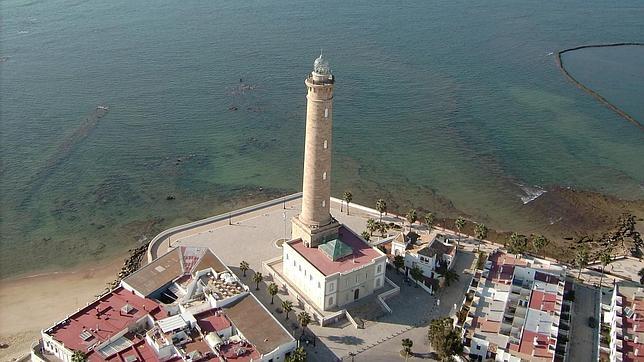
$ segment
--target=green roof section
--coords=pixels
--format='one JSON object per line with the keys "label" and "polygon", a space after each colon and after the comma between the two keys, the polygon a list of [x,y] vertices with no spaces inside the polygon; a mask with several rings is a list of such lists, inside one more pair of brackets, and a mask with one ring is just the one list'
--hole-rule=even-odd
{"label": "green roof section", "polygon": [[334,239],[318,246],[319,251],[320,250],[328,257],[333,261],[336,261],[340,259],[349,255],[353,254],[353,249],[349,246],[338,239]]}

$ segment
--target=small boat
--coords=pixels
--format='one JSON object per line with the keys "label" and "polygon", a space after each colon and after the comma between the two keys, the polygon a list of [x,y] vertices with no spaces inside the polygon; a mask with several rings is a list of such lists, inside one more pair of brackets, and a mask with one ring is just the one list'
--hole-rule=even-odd
{"label": "small boat", "polygon": [[554,54],[554,52],[551,52],[546,55],[549,56],[550,56]]}
{"label": "small boat", "polygon": [[100,105],[95,108],[98,110],[100,110],[109,111],[109,107],[104,105]]}

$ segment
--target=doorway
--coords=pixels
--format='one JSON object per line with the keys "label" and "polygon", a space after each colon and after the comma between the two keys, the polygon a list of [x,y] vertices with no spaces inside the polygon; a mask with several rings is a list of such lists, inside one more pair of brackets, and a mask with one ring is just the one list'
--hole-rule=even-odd
{"label": "doorway", "polygon": [[359,289],[356,289],[354,292],[354,300],[357,300],[359,297]]}

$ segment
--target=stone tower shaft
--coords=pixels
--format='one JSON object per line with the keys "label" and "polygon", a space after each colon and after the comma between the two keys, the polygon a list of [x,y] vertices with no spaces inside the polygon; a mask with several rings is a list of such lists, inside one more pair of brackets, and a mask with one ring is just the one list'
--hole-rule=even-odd
{"label": "stone tower shaft", "polygon": [[293,238],[301,237],[307,245],[314,246],[329,239],[337,233],[338,223],[332,217],[330,213],[330,183],[332,152],[332,121],[334,84],[335,80],[325,59],[321,54],[314,64],[314,71],[306,78],[305,83],[307,90],[307,103],[303,184],[302,211],[300,215],[293,220]]}

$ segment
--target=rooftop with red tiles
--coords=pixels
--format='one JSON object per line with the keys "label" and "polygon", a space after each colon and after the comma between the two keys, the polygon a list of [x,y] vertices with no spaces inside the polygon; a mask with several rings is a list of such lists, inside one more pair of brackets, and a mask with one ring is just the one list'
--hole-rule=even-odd
{"label": "rooftop with red tiles", "polygon": [[[66,347],[76,350],[86,351],[89,346],[108,339],[150,312],[159,313],[160,309],[159,305],[154,301],[142,298],[120,287],[105,295],[69,317],[46,332],[56,340],[64,343]],[[80,335],[85,331],[85,339]],[[128,304],[130,308],[123,309]]]}
{"label": "rooftop with red tiles", "polygon": [[383,256],[380,252],[368,245],[348,228],[341,226],[339,230],[338,238],[353,250],[352,254],[340,259],[333,261],[317,248],[307,248],[301,239],[293,240],[287,243],[308,261],[325,276],[349,271],[353,269],[361,267],[370,263],[376,258]]}
{"label": "rooftop with red tiles", "polygon": [[143,340],[140,340],[128,348],[125,349],[104,359],[97,354],[91,354],[89,360],[92,361],[113,361],[117,362],[126,361],[128,357],[135,356],[137,361],[145,361],[158,362],[159,360],[154,350]]}
{"label": "rooftop with red tiles", "polygon": [[[542,358],[552,359],[554,353],[548,349],[549,344],[554,344],[556,341],[545,334],[538,333],[528,330],[524,330],[522,336],[519,348],[519,352],[527,355]],[[536,338],[536,346],[535,343],[535,336]]]}
{"label": "rooftop with red tiles", "polygon": [[221,331],[233,325],[230,321],[223,313],[211,310],[195,315],[195,319],[196,319],[199,326],[202,330],[204,334],[211,332],[216,332]]}
{"label": "rooftop with red tiles", "polygon": [[534,290],[531,297],[529,306],[530,308],[546,312],[554,312],[559,309],[556,305],[556,294],[552,293],[545,293],[541,291]]}

